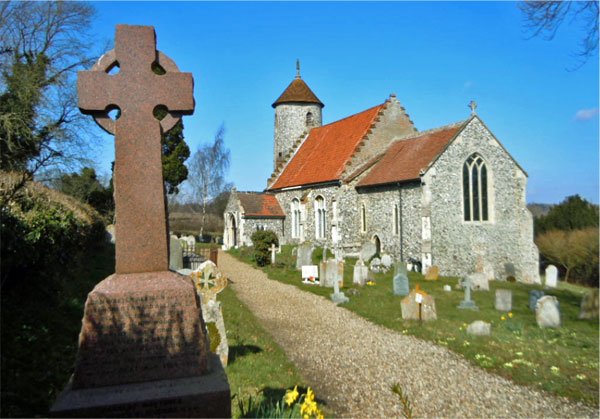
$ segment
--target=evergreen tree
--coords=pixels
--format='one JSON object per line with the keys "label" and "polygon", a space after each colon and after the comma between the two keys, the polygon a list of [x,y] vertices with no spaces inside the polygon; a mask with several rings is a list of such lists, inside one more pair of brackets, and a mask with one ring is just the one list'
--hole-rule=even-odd
{"label": "evergreen tree", "polygon": [[188,170],[184,163],[190,155],[190,150],[183,137],[183,124],[181,119],[171,130],[161,136],[162,152],[162,158],[163,174],[164,180],[168,194],[176,194],[180,191],[178,187],[188,176]]}
{"label": "evergreen tree", "polygon": [[582,198],[578,195],[568,197],[559,204],[551,208],[547,215],[539,217],[535,221],[535,225],[536,235],[552,230],[573,230],[582,229],[586,227],[598,227],[599,223],[599,211],[598,206],[593,204]]}
{"label": "evergreen tree", "polygon": [[76,173],[66,174],[60,177],[56,183],[55,187],[62,192],[76,198],[82,202],[86,203],[93,207],[100,213],[106,216],[110,216],[114,210],[114,205],[112,191],[101,184],[97,178],[94,168],[84,167],[80,174]]}

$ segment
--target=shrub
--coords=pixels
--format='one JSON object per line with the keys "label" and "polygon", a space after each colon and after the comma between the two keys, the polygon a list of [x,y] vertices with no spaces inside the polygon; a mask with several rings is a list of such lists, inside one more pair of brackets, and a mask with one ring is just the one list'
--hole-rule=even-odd
{"label": "shrub", "polygon": [[258,230],[252,234],[251,239],[253,243],[254,250],[253,257],[258,266],[264,266],[270,263],[270,248],[272,244],[278,245],[278,240],[277,236],[274,232],[267,230]]}
{"label": "shrub", "polygon": [[[99,214],[87,205],[79,203],[76,199],[66,196],[34,182],[29,182],[20,191],[0,208],[2,239],[0,243],[0,257],[2,261],[1,284],[3,291],[18,283],[34,280],[38,286],[48,286],[77,261],[80,253],[89,243],[103,239],[104,227]],[[3,172],[0,176],[0,185],[3,191],[10,189],[10,184],[14,177]]]}

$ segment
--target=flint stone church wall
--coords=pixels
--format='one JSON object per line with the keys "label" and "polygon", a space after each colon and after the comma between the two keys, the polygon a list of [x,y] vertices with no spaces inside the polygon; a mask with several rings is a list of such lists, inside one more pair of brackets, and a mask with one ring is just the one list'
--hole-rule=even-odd
{"label": "flint stone church wall", "polygon": [[[514,264],[517,280],[525,282],[539,282],[538,263],[538,251],[533,242],[532,216],[526,207],[525,193],[527,176],[489,131],[478,119],[474,118],[425,174],[423,178],[426,193],[430,192],[431,198],[423,211],[431,215],[431,245],[432,263],[439,266],[443,275],[462,275],[475,270],[478,258],[492,264],[496,279],[505,279],[507,264]],[[489,222],[469,222],[464,220],[462,175],[463,163],[474,153],[480,154],[484,160],[488,170],[488,194]]]}
{"label": "flint stone church wall", "polygon": [[[291,151],[294,145],[300,138],[305,137],[311,128],[321,126],[322,122],[322,108],[317,104],[304,104],[285,103],[278,105],[275,111],[274,157],[274,161],[277,162],[278,158],[285,158],[289,151]],[[309,127],[306,122],[306,117],[308,112],[312,113],[312,123]]]}
{"label": "flint stone church wall", "polygon": [[258,230],[269,230],[275,232],[280,239],[284,233],[285,219],[275,218],[248,218],[244,217],[243,209],[239,199],[236,193],[232,192],[225,209],[224,216],[224,221],[225,225],[224,232],[224,243],[227,248],[233,247],[235,245],[232,242],[233,232],[231,232],[231,218],[235,219],[235,225],[237,229],[235,246],[251,246],[252,242],[251,237],[254,232]]}

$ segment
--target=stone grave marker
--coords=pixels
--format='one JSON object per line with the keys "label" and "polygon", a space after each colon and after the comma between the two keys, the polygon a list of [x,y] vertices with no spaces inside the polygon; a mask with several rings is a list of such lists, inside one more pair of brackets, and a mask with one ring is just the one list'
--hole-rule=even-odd
{"label": "stone grave marker", "polygon": [[[209,336],[211,343],[211,350],[214,345],[214,351],[219,357],[223,367],[227,366],[229,349],[222,311],[221,303],[217,299],[217,295],[226,288],[228,281],[221,273],[213,262],[209,260],[202,263],[197,270],[190,275],[195,285],[197,294],[201,298],[202,306],[202,315],[209,331]],[[214,328],[209,325],[214,323]]]}
{"label": "stone grave marker", "polygon": [[443,286],[443,290],[446,292],[451,292],[452,290],[451,286],[447,284]]}
{"label": "stone grave marker", "polygon": [[557,286],[558,274],[558,270],[556,266],[552,265],[548,265],[545,270],[545,286],[549,288],[554,288]]}
{"label": "stone grave marker", "polygon": [[393,290],[393,295],[405,296],[409,294],[409,280],[407,274],[407,268],[405,262],[396,262],[394,265]]}
{"label": "stone grave marker", "polygon": [[435,265],[429,267],[425,275],[425,280],[438,280],[439,276],[439,267]]}
{"label": "stone grave marker", "polygon": [[391,256],[388,254],[384,254],[381,259],[381,264],[385,269],[386,271],[390,269],[388,268],[391,268],[393,264],[393,260]]}
{"label": "stone grave marker", "polygon": [[560,313],[558,305],[558,301],[556,297],[547,295],[538,299],[536,305],[536,319],[537,323],[540,328],[556,328],[560,327]]}
{"label": "stone grave marker", "polygon": [[312,244],[308,243],[303,243],[298,246],[297,250],[296,267],[297,270],[301,270],[302,266],[308,265],[312,265],[312,258],[313,248]]}
{"label": "stone grave marker", "polygon": [[319,284],[319,271],[318,266],[314,265],[305,265],[301,267],[302,274],[302,278],[304,283]]}
{"label": "stone grave marker", "polygon": [[362,245],[360,252],[360,258],[364,261],[369,261],[376,253],[377,249],[375,244],[371,242],[367,242]]}
{"label": "stone grave marker", "polygon": [[333,288],[334,286],[334,293],[330,295],[331,300],[336,304],[340,304],[345,303],[349,301],[349,298],[345,296],[344,292],[340,292],[340,285],[338,281],[334,281]]}
{"label": "stone grave marker", "polygon": [[169,261],[169,269],[175,271],[183,269],[183,250],[180,242],[178,238],[174,235],[170,236]]}
{"label": "stone grave marker", "polygon": [[[51,416],[104,417],[111,416],[124,417],[128,416],[227,417],[231,415],[230,389],[224,371],[217,357],[210,355],[203,323],[202,311],[191,280],[169,270],[169,241],[161,158],[161,134],[174,126],[183,114],[192,114],[194,107],[192,74],[180,73],[174,62],[156,49],[156,39],[153,27],[117,25],[115,49],[103,55],[90,71],[78,72],[79,109],[84,113],[92,115],[98,124],[116,137],[114,179],[117,220],[115,228],[116,242],[116,273],[103,280],[89,293],[85,306],[73,376],[50,410]],[[153,111],[159,104],[168,110],[167,116],[160,121],[153,116]],[[108,110],[117,105],[121,111],[118,120],[109,119]],[[165,75],[156,75],[152,69],[153,64],[165,69]],[[119,73],[112,75],[108,72],[119,66]]]}
{"label": "stone grave marker", "polygon": [[354,266],[353,273],[353,283],[360,286],[364,286],[367,280],[368,276],[368,268],[360,258]]}
{"label": "stone grave marker", "polygon": [[372,259],[370,265],[370,270],[377,273],[382,271],[381,259],[376,257]]}
{"label": "stone grave marker", "polygon": [[489,284],[487,276],[483,273],[472,273],[468,275],[468,277],[471,282],[471,289],[474,291],[489,291]]}
{"label": "stone grave marker", "polygon": [[512,290],[504,289],[496,289],[495,294],[495,309],[499,311],[505,311],[507,312],[512,310]]}
{"label": "stone grave marker", "polygon": [[411,291],[406,297],[401,300],[401,308],[402,318],[405,320],[418,320],[425,321],[436,320],[437,316],[435,304],[435,299],[424,291],[419,289],[418,283],[417,287]]}
{"label": "stone grave marker", "polygon": [[595,319],[597,320],[599,316],[599,292],[598,287],[587,291],[582,298],[580,306],[580,312],[578,316],[579,319],[588,319],[592,320]]}
{"label": "stone grave marker", "polygon": [[271,264],[274,265],[276,261],[276,256],[277,248],[274,243],[273,243],[270,248],[271,254]]}
{"label": "stone grave marker", "polygon": [[536,309],[537,302],[540,298],[544,296],[545,294],[543,291],[539,290],[531,290],[529,293],[529,307],[531,311],[535,311]]}
{"label": "stone grave marker", "polygon": [[465,293],[464,298],[457,307],[461,309],[480,310],[471,298],[471,293],[472,281],[469,275],[462,282]]}
{"label": "stone grave marker", "polygon": [[320,263],[320,285],[324,287],[334,287],[334,283],[339,283],[343,286],[344,261],[338,261],[334,259],[331,259]]}
{"label": "stone grave marker", "polygon": [[112,224],[106,226],[106,240],[110,243],[115,244],[115,226]]}
{"label": "stone grave marker", "polygon": [[480,320],[478,320],[471,323],[467,326],[466,333],[470,335],[481,336],[490,336],[491,332],[491,324]]}
{"label": "stone grave marker", "polygon": [[515,282],[516,276],[516,271],[515,267],[513,263],[508,262],[504,264],[505,270],[505,275],[506,279],[510,282]]}

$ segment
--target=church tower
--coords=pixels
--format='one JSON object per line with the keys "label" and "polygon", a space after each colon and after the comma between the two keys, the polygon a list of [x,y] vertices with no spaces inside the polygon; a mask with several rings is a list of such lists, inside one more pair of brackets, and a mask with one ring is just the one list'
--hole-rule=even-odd
{"label": "church tower", "polygon": [[297,69],[297,73],[295,78],[272,105],[275,110],[274,153],[274,170],[276,170],[279,164],[284,163],[287,155],[294,149],[297,142],[302,138],[314,127],[318,127],[322,125],[322,109],[324,105],[316,96],[302,79],[300,75],[300,65],[298,60],[296,64]]}

